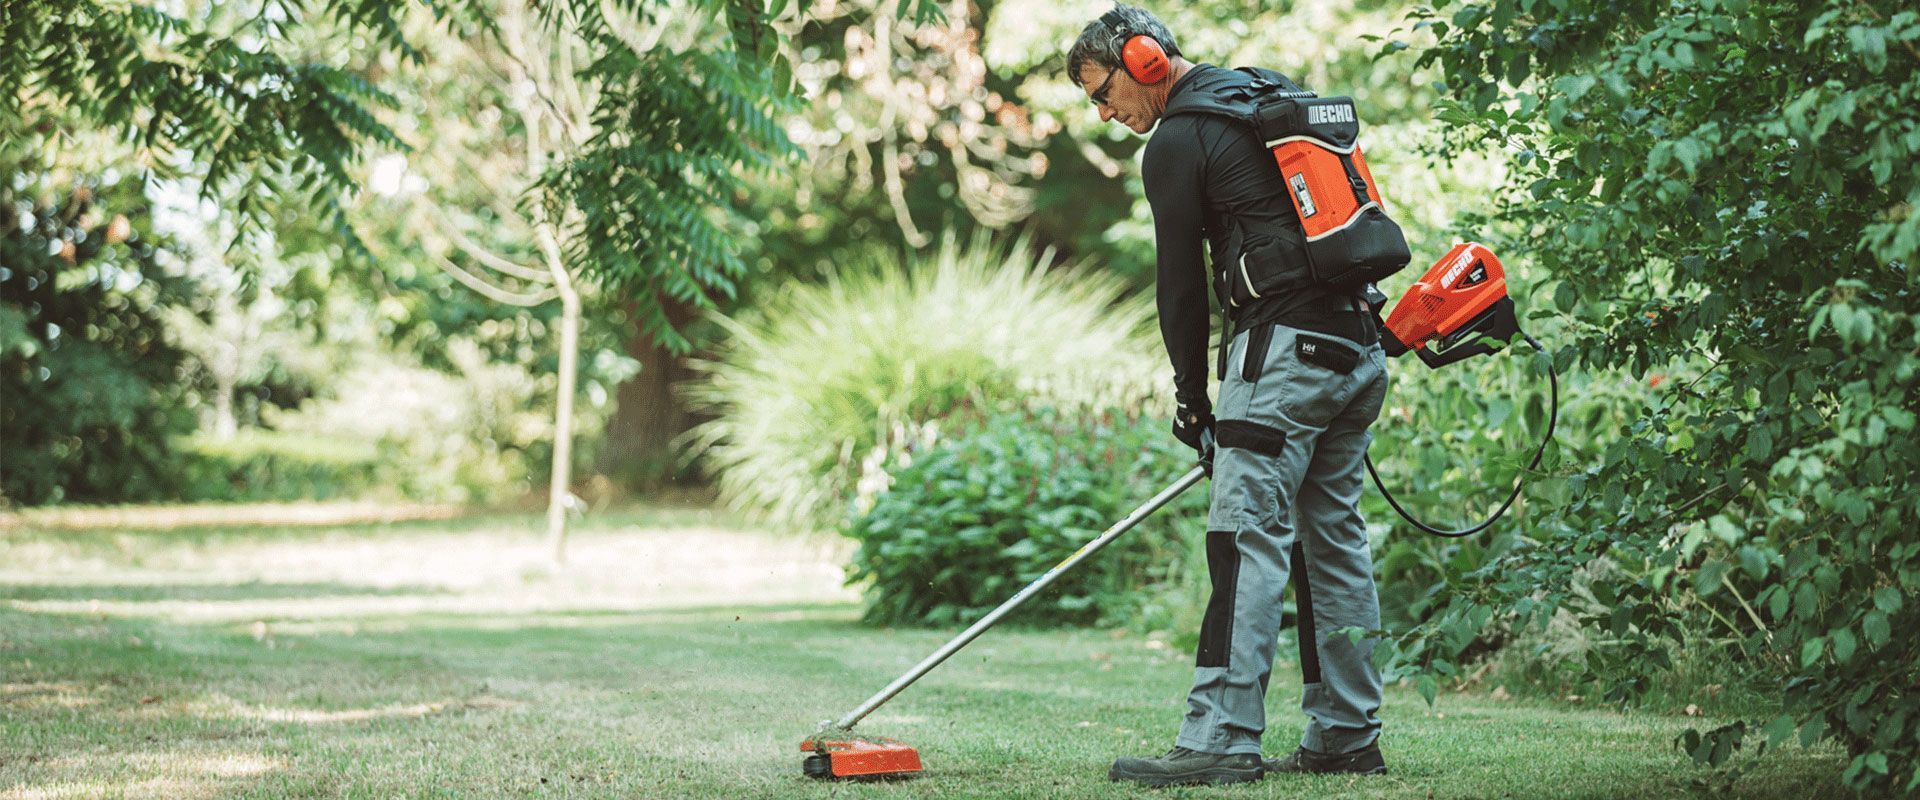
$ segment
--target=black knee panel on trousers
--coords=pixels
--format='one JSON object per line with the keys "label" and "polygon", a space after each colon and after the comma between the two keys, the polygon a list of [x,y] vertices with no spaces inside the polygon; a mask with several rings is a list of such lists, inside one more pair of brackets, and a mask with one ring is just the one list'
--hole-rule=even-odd
{"label": "black knee panel on trousers", "polygon": [[1206,542],[1207,558],[1212,588],[1210,597],[1202,622],[1196,658],[1196,667],[1228,667],[1229,661],[1240,558],[1234,531],[1209,531]]}
{"label": "black knee panel on trousers", "polygon": [[1247,420],[1222,419],[1217,421],[1216,429],[1217,445],[1223,448],[1241,448],[1268,456],[1279,457],[1285,449],[1286,433],[1281,429]]}
{"label": "black knee panel on trousers", "polygon": [[1291,549],[1292,556],[1291,577],[1295,589],[1296,615],[1296,631],[1303,684],[1312,684],[1321,682],[1321,670],[1317,649],[1317,634],[1312,608],[1311,584],[1303,545],[1296,540]]}

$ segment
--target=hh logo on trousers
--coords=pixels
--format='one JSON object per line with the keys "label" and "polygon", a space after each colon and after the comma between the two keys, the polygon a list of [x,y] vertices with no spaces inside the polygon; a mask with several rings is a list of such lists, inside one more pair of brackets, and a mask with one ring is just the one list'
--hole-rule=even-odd
{"label": "hh logo on trousers", "polygon": [[1316,355],[1316,345],[1312,343],[1302,342],[1300,347],[1304,355]]}

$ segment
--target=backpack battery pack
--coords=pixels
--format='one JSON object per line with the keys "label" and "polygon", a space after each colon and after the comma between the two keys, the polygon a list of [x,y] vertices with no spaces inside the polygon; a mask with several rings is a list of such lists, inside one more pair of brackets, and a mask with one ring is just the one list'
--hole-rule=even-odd
{"label": "backpack battery pack", "polygon": [[1317,284],[1347,286],[1381,280],[1405,267],[1412,257],[1401,228],[1389,218],[1357,141],[1359,126],[1352,98],[1283,96],[1259,103],[1254,114],[1259,136],[1274,155],[1306,235],[1305,253],[1310,276]]}

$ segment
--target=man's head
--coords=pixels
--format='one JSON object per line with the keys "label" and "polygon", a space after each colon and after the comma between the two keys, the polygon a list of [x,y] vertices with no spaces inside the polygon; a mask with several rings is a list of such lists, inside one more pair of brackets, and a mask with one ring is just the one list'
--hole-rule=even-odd
{"label": "man's head", "polygon": [[[1164,111],[1171,86],[1190,65],[1182,59],[1171,31],[1149,12],[1133,6],[1119,5],[1086,26],[1068,53],[1068,75],[1092,98],[1104,121],[1115,120],[1142,135],[1153,128]],[[1165,66],[1153,68],[1156,57]]]}

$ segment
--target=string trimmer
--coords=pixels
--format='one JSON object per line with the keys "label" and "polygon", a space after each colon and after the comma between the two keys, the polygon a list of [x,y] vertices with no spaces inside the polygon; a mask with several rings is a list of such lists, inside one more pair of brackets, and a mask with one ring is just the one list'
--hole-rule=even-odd
{"label": "string trimmer", "polygon": [[[1507,293],[1503,269],[1497,258],[1481,244],[1457,245],[1408,290],[1387,318],[1382,343],[1390,356],[1412,352],[1432,369],[1496,350],[1492,343],[1519,335],[1544,353],[1538,341],[1519,331],[1514,305]],[[898,740],[855,735],[853,726],[986,631],[1069,570],[1090,557],[1202,479],[1204,468],[1196,467],[1062,561],[847,714],[836,720],[821,721],[818,732],[801,743],[804,774],[818,778],[876,778],[909,776],[923,770],[918,750]],[[1369,457],[1367,468],[1393,508],[1422,530],[1439,535],[1458,536],[1484,529],[1505,512],[1519,492],[1519,484],[1493,517],[1467,530],[1451,531],[1428,526],[1403,509],[1381,483]],[[1536,468],[1557,420],[1557,379],[1548,365],[1555,399],[1545,436],[1528,469]]]}
{"label": "string trimmer", "polygon": [[801,750],[808,753],[803,762],[804,774],[818,778],[864,777],[869,778],[906,776],[922,771],[918,750],[897,740],[855,736],[851,730],[854,725],[987,630],[1069,570],[1090,557],[1202,479],[1204,468],[1196,467],[1062,561],[853,710],[836,720],[822,721],[818,733],[801,743]]}

